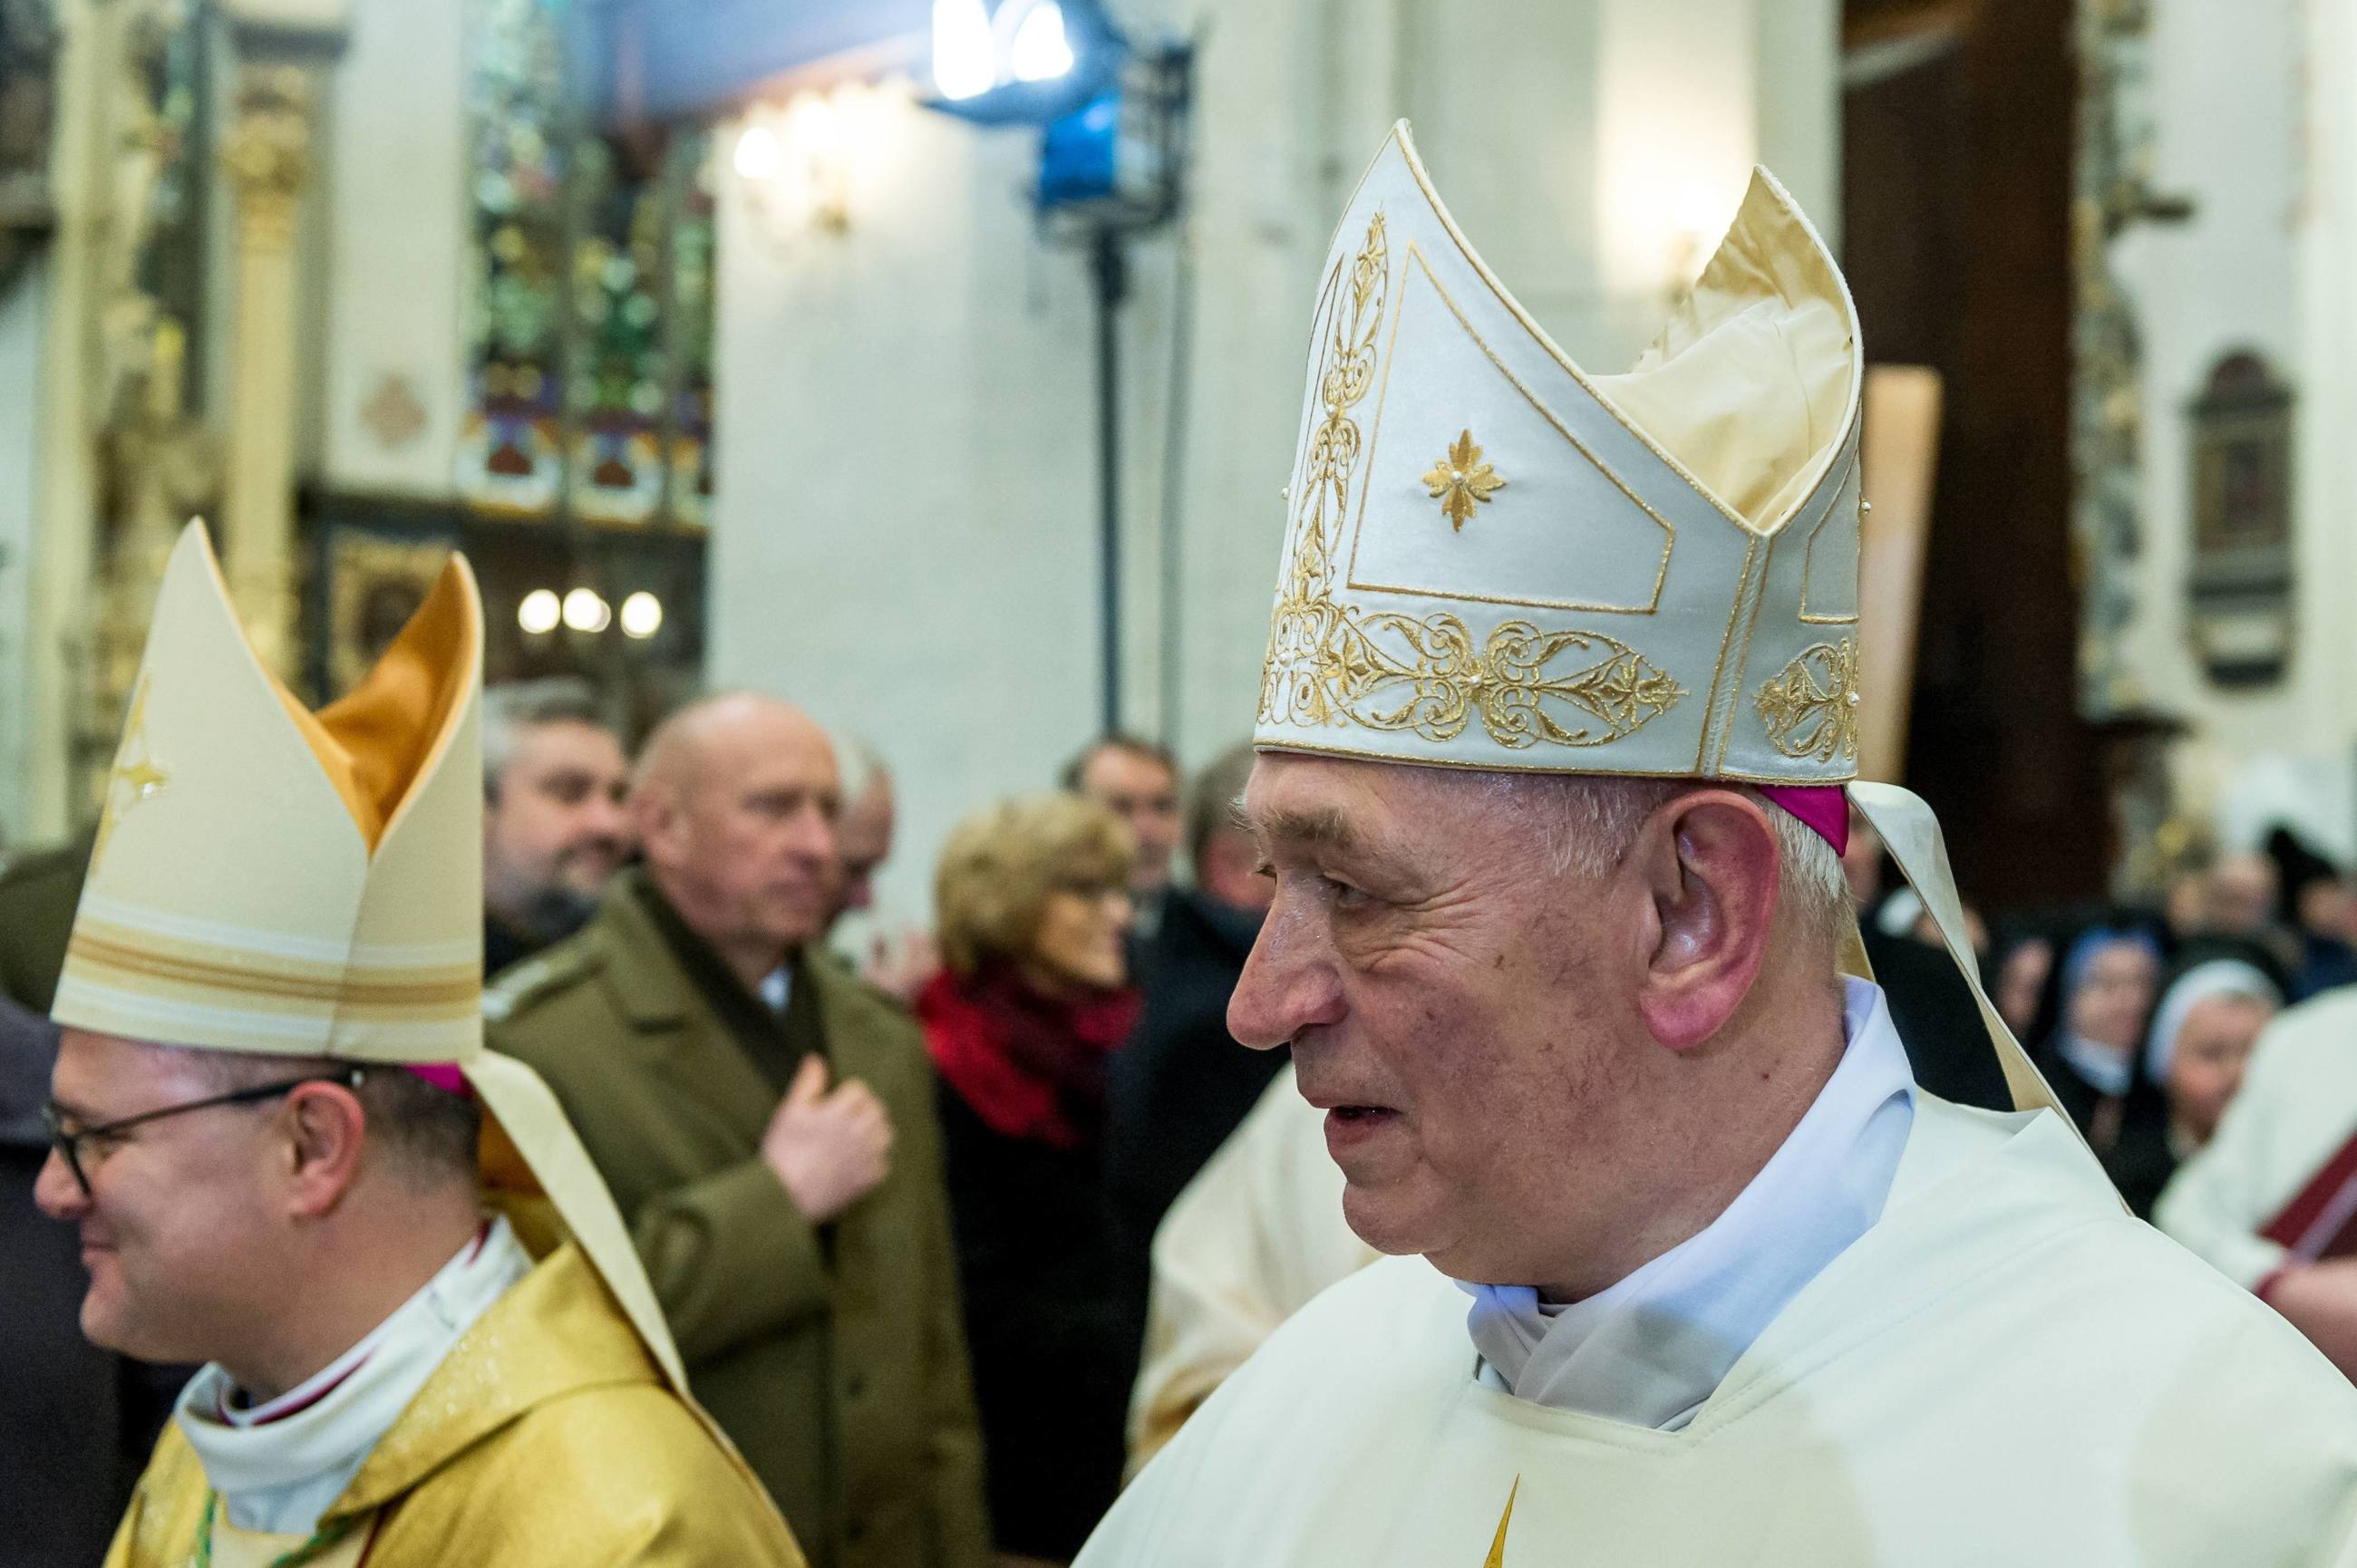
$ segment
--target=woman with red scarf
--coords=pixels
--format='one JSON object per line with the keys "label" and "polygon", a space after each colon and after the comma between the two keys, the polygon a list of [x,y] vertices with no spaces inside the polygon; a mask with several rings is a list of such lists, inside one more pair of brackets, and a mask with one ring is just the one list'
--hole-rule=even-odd
{"label": "woman with red scarf", "polygon": [[916,1002],[937,1074],[946,1165],[996,1541],[1002,1562],[1069,1562],[1115,1496],[1124,1460],[1124,1421],[1142,1336],[1142,1283],[1129,1279],[1102,1171],[1107,1061],[1135,1023],[1139,1000],[1128,984],[1125,939],[1134,913],[1126,886],[1134,853],[1120,821],[1078,796],[1054,795],[1003,802],[969,818],[951,835],[936,875],[938,932],[946,966]]}

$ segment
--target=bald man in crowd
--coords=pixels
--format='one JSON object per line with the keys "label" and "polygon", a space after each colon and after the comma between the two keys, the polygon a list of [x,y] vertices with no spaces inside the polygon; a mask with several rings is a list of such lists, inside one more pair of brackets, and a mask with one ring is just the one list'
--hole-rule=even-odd
{"label": "bald man in crowd", "polygon": [[644,863],[615,878],[595,918],[576,936],[508,973],[486,998],[491,1042],[533,1065],[554,1089],[630,1222],[700,1400],[736,1442],[787,1516],[815,1568],[979,1568],[986,1554],[979,1440],[971,1397],[929,1069],[920,1035],[908,1014],[826,956],[818,941],[839,899],[841,774],[826,734],[799,709],[763,695],[708,697],[673,714],[647,742],[629,801]]}

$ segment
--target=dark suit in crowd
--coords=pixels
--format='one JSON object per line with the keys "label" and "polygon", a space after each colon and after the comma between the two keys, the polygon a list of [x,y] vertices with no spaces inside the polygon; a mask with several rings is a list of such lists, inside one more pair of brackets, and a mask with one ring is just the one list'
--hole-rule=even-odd
{"label": "dark suit in crowd", "polygon": [[1165,1211],[1246,1115],[1286,1058],[1285,1051],[1254,1051],[1235,1042],[1226,1028],[1226,1009],[1261,924],[1260,915],[1222,903],[1197,889],[1173,891],[1155,936],[1141,945],[1136,970],[1145,1004],[1141,1021],[1130,1042],[1113,1060],[1109,1084],[1108,1169],[1114,1197],[1141,1254]]}
{"label": "dark suit in crowd", "polygon": [[91,1346],[79,1332],[79,1312],[87,1285],[76,1230],[40,1214],[33,1201],[34,1182],[49,1148],[40,1115],[57,1048],[54,1026],[10,1001],[0,997],[0,1568],[63,1568],[99,1563],[188,1369],[152,1369]]}
{"label": "dark suit in crowd", "polygon": [[1862,941],[1920,1087],[1954,1103],[2009,1112],[2013,1103],[1976,1002],[1948,952],[1910,936],[1886,934],[1869,921],[1861,929]]}
{"label": "dark suit in crowd", "polygon": [[16,857],[0,875],[0,991],[36,1015],[46,1017],[51,1006],[81,888],[95,842],[94,828],[60,845],[31,852]]}

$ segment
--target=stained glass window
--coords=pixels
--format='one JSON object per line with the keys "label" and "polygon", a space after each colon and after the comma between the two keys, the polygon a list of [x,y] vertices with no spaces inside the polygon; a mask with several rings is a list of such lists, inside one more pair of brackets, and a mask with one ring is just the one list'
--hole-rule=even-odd
{"label": "stained glass window", "polygon": [[474,257],[469,350],[470,403],[460,443],[458,490],[475,507],[502,515],[617,525],[703,525],[708,515],[713,242],[708,133],[680,133],[640,168],[585,122],[566,95],[566,0],[474,0],[469,108],[474,154]]}

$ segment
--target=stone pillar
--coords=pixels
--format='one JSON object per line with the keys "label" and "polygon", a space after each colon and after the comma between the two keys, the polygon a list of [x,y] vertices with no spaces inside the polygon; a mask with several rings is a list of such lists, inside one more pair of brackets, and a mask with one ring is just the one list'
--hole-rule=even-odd
{"label": "stone pillar", "polygon": [[309,70],[296,64],[247,62],[240,66],[235,112],[224,139],[222,159],[235,193],[236,295],[223,491],[225,572],[236,604],[262,660],[285,679],[296,671],[294,532],[297,285],[296,235],[301,199],[310,164],[314,91]]}

